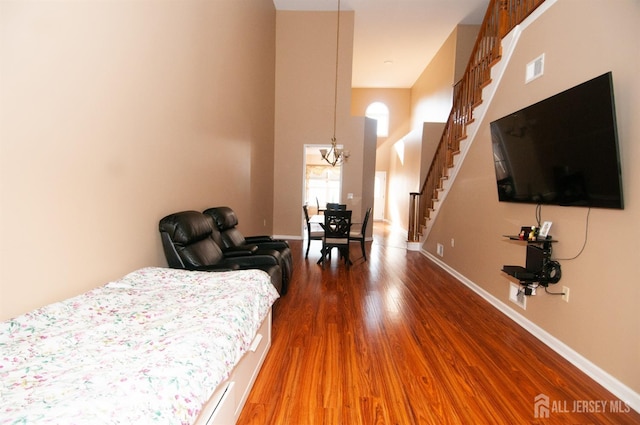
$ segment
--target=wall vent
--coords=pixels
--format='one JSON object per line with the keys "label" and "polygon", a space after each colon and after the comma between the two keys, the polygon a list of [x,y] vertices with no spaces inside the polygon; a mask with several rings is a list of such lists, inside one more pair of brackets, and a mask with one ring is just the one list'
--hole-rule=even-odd
{"label": "wall vent", "polygon": [[543,54],[527,64],[526,68],[525,83],[528,83],[533,80],[543,75],[544,71],[544,54]]}

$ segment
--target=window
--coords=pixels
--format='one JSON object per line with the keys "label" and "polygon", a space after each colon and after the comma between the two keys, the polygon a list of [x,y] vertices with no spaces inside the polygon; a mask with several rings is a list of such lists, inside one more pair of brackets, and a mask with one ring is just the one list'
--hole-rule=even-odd
{"label": "window", "polygon": [[306,202],[310,205],[315,206],[317,201],[322,208],[328,202],[333,202],[338,203],[340,199],[341,167],[333,167],[329,165],[306,165]]}
{"label": "window", "polygon": [[366,110],[365,116],[377,120],[377,137],[388,137],[389,129],[389,109],[384,103],[380,102],[374,102],[369,105]]}
{"label": "window", "polygon": [[342,171],[341,165],[332,166],[326,163],[321,157],[319,149],[324,148],[328,149],[331,146],[321,145],[305,145],[305,164],[304,187],[304,201],[307,205],[315,207],[318,204],[322,209],[327,202],[340,202]]}

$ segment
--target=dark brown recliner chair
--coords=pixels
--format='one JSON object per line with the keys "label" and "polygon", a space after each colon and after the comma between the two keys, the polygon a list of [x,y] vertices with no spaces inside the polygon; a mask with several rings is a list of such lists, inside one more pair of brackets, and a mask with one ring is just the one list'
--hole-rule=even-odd
{"label": "dark brown recliner chair", "polygon": [[290,270],[283,257],[281,252],[276,249],[272,249],[256,244],[249,244],[233,246],[229,246],[225,242],[221,233],[214,220],[212,235],[212,237],[218,246],[220,247],[225,258],[234,258],[240,256],[263,256],[265,255],[274,257],[281,269],[282,273],[282,288],[280,292],[281,295],[285,295],[288,288],[288,282],[290,278],[289,271]]}
{"label": "dark brown recliner chair", "polygon": [[173,268],[202,271],[220,271],[250,269],[259,269],[268,273],[275,288],[281,293],[283,281],[281,269],[276,258],[270,255],[260,255],[250,254],[225,257],[220,247],[214,240],[215,225],[211,217],[197,211],[184,211],[168,215],[159,221],[159,229],[165,254],[169,267]]}
{"label": "dark brown recliner chair", "polygon": [[220,231],[223,243],[223,250],[245,249],[249,246],[254,245],[258,247],[257,253],[268,255],[271,252],[276,251],[279,255],[280,259],[279,263],[282,269],[283,275],[283,290],[282,294],[285,294],[290,283],[293,269],[293,261],[290,247],[287,241],[275,239],[269,236],[264,235],[256,236],[244,236],[237,227],[238,223],[238,218],[234,211],[229,207],[224,206],[206,209],[203,213],[212,217],[218,230]]}

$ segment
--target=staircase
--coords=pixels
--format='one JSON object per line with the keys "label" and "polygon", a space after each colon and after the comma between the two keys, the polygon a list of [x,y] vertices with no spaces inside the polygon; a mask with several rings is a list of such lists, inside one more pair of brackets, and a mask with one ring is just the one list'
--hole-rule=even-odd
{"label": "staircase", "polygon": [[[427,175],[419,193],[412,194],[412,203],[418,208],[412,209],[409,213],[416,216],[410,217],[409,242],[417,242],[429,227],[435,217],[444,193],[450,185],[448,181],[460,159],[461,145],[467,138],[468,127],[474,122],[474,113],[483,101],[483,89],[491,83],[492,68],[502,59],[502,39],[539,7],[546,0],[491,0],[487,10],[463,77],[454,87],[453,105]],[[417,194],[418,202],[414,201]]]}

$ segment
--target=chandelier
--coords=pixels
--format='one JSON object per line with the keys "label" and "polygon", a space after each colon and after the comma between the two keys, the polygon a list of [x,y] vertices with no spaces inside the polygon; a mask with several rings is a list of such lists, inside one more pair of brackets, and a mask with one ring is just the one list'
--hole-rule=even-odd
{"label": "chandelier", "polygon": [[326,162],[333,166],[340,165],[350,156],[349,151],[337,147],[337,142],[335,136],[331,138],[331,147],[328,149],[320,149],[321,156]]}
{"label": "chandelier", "polygon": [[335,74],[334,97],[333,135],[331,139],[331,147],[328,149],[320,149],[320,152],[323,160],[324,160],[332,166],[340,165],[350,156],[349,151],[339,148],[338,149],[336,136],[337,106],[338,80],[339,49],[340,29],[340,0],[338,0],[337,17],[336,48]]}

